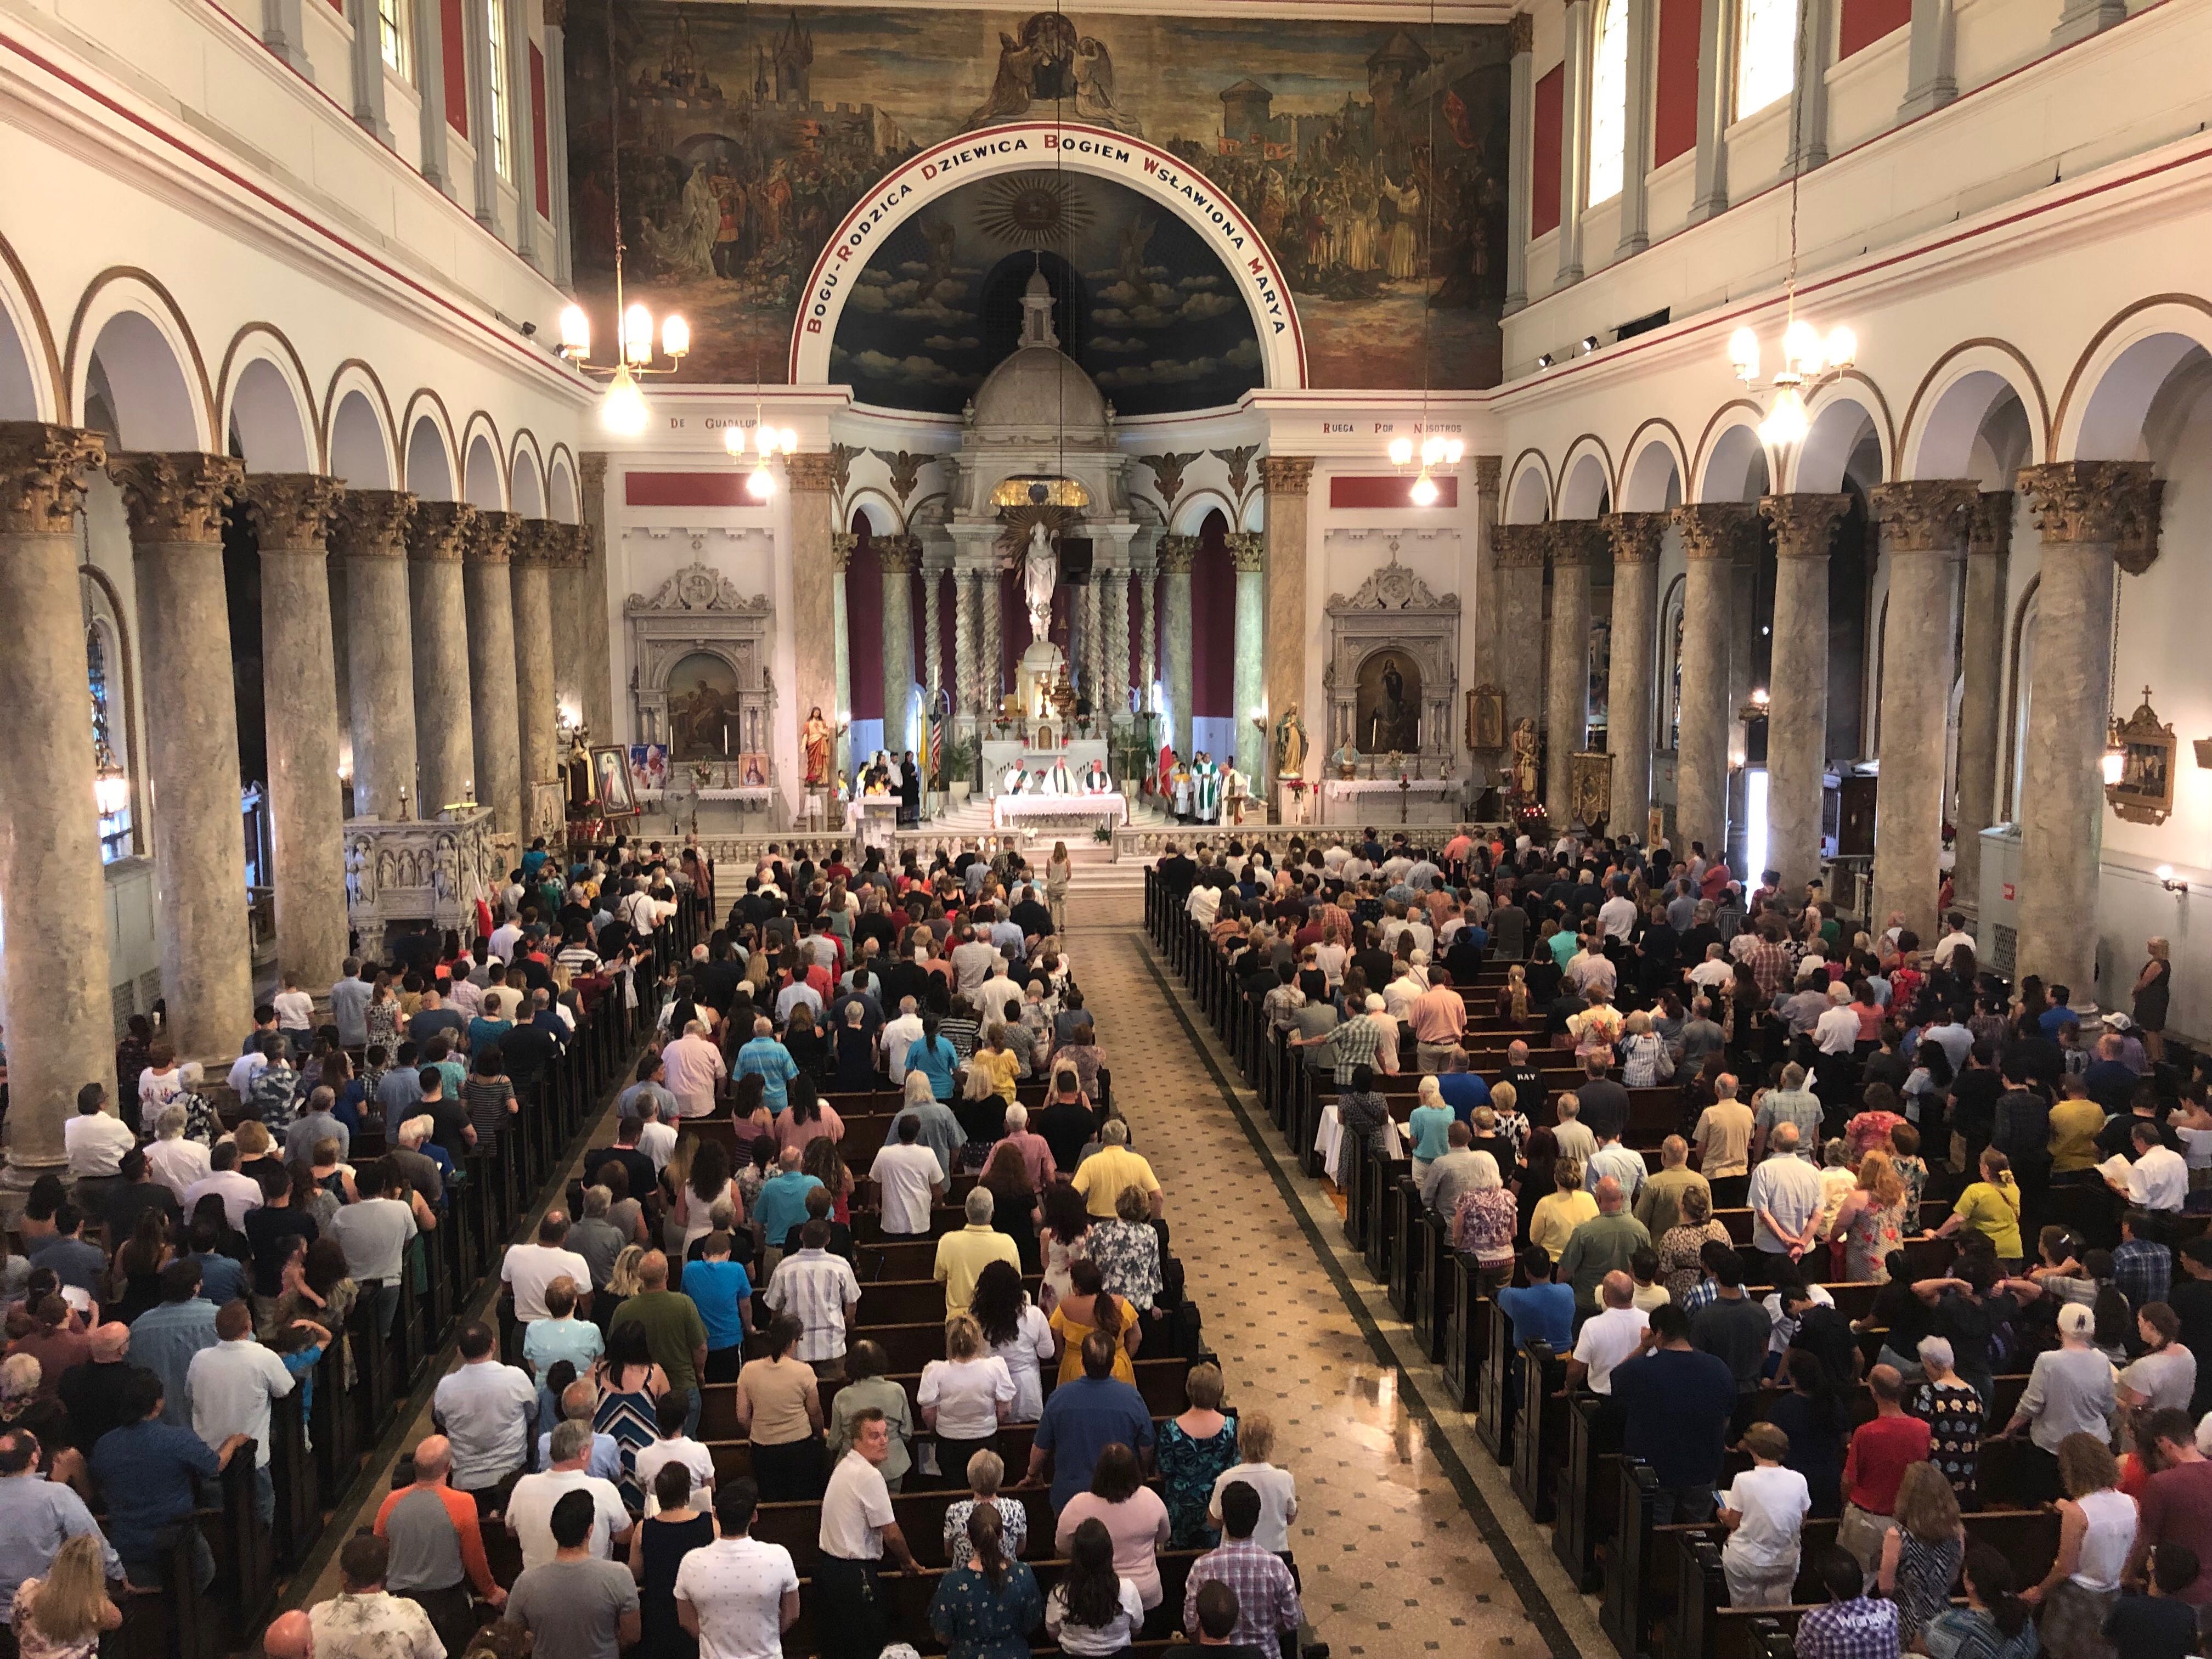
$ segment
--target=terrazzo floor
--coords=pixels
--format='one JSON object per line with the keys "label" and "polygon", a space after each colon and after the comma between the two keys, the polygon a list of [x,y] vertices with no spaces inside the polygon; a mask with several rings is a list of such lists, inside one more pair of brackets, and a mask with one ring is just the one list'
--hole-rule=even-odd
{"label": "terrazzo floor", "polygon": [[1307,1616],[1334,1657],[1436,1651],[1609,1655],[1590,1601],[1569,1587],[1540,1532],[1513,1501],[1502,1472],[1474,1442],[1471,1419],[1446,1406],[1438,1374],[1412,1350],[1411,1334],[1343,1246],[1339,1212],[1326,1186],[1299,1175],[1200,1018],[1142,931],[1140,902],[1103,896],[1073,904],[1068,929],[1074,969],[1112,1065],[1116,1097],[1164,1189],[1172,1243],[1237,1405],[1275,1417],[1279,1461],[1297,1476],[1302,1509],[1292,1534]]}

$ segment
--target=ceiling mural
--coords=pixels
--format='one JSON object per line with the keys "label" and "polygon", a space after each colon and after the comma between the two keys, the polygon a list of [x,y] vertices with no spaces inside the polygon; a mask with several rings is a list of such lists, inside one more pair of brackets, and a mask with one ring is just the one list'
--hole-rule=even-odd
{"label": "ceiling mural", "polygon": [[990,371],[1018,343],[1021,291],[1032,270],[1042,269],[1057,299],[1055,328],[1063,350],[1085,369],[1123,416],[1232,404],[1259,381],[1261,355],[1253,320],[1217,255],[1187,224],[1128,187],[1091,174],[1042,173],[1002,175],[959,186],[896,228],[860,271],[835,334],[832,376],[850,383],[863,403],[957,414]]}
{"label": "ceiling mural", "polygon": [[[709,0],[571,0],[568,34],[570,187],[577,283],[600,337],[611,337],[615,135],[623,147],[621,219],[628,281],[656,308],[686,314],[695,345],[684,379],[719,382],[782,379],[799,289],[830,233],[873,182],[927,145],[1003,123],[1057,118],[1124,131],[1170,151],[1230,194],[1274,251],[1298,312],[1313,385],[1486,386],[1498,380],[1504,272],[1508,46],[1504,27],[847,7],[772,9]],[[1232,361],[1250,322],[1228,288],[1207,289],[1205,251],[1178,219],[1106,180],[1060,196],[965,187],[938,199],[872,253],[883,290],[929,279],[945,313],[975,311],[1009,253],[1049,246],[1073,268],[1072,305],[1089,307],[1082,333],[1061,336],[1125,413],[1206,405],[1255,383],[1257,367]],[[989,368],[984,321],[935,319],[919,289],[840,322],[835,372],[866,401],[940,409]],[[1074,240],[1041,243],[1021,214],[1087,215]],[[1209,319],[1193,296],[1214,292],[1231,303]]]}

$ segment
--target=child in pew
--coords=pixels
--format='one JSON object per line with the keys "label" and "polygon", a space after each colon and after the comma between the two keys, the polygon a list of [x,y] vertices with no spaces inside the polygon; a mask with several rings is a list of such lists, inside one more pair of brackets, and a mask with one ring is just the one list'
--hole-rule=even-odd
{"label": "child in pew", "polygon": [[1974,1543],[1966,1552],[1963,1579],[1967,1607],[1948,1608],[1929,1621],[1922,1636],[1930,1659],[2035,1659],[2040,1649],[2029,1605],[2014,1591],[2015,1576],[2008,1559],[1990,1544]]}
{"label": "child in pew", "polygon": [[2101,1633],[2118,1652],[2131,1659],[2181,1659],[2198,1650],[2197,1610],[2179,1596],[2197,1581],[2201,1567],[2195,1553],[2184,1544],[2170,1542],[2159,1545],[2152,1554],[2152,1570],[2146,1593],[2124,1591],[2104,1620]]}
{"label": "child in pew", "polygon": [[1721,1554],[1732,1607],[1787,1606],[1799,1568],[1802,1526],[1810,1509],[1810,1494],[1804,1476],[1782,1466],[1789,1449],[1787,1435],[1770,1423],[1754,1423],[1745,1434],[1741,1445],[1753,1458],[1753,1468],[1738,1475],[1720,1498],[1719,1519],[1730,1534]]}

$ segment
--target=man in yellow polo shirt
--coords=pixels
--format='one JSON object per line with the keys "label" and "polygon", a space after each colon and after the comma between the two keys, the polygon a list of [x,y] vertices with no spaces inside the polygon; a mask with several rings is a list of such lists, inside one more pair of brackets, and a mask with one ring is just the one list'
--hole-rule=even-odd
{"label": "man in yellow polo shirt", "polygon": [[1074,1191],[1085,1199],[1088,1213],[1095,1218],[1109,1219],[1116,1216],[1118,1198],[1124,1188],[1135,1188],[1146,1194],[1151,1218],[1159,1219],[1163,1211],[1163,1192],[1146,1159],[1127,1150],[1127,1124],[1117,1119],[1108,1122],[1100,1133],[1101,1148],[1079,1164],[1072,1182]]}
{"label": "man in yellow polo shirt", "polygon": [[993,1225],[994,1199],[990,1190],[979,1185],[970,1190],[965,1200],[966,1225],[959,1231],[949,1232],[939,1239],[934,1260],[933,1277],[945,1284],[946,1316],[969,1309],[977,1278],[984,1267],[993,1261],[1003,1261],[1021,1270],[1018,1247],[1011,1236],[997,1231]]}

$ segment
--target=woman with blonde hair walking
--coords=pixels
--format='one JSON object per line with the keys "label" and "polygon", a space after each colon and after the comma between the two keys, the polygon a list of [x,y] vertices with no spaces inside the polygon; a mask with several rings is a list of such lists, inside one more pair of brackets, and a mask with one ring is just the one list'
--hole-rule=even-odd
{"label": "woman with blonde hair walking", "polygon": [[1844,1276],[1846,1281],[1882,1283],[1887,1280],[1887,1257],[1902,1246],[1907,1189],[1890,1155],[1878,1148],[1868,1152],[1861,1160],[1855,1184],[1838,1206],[1829,1232],[1829,1242],[1844,1245]]}

